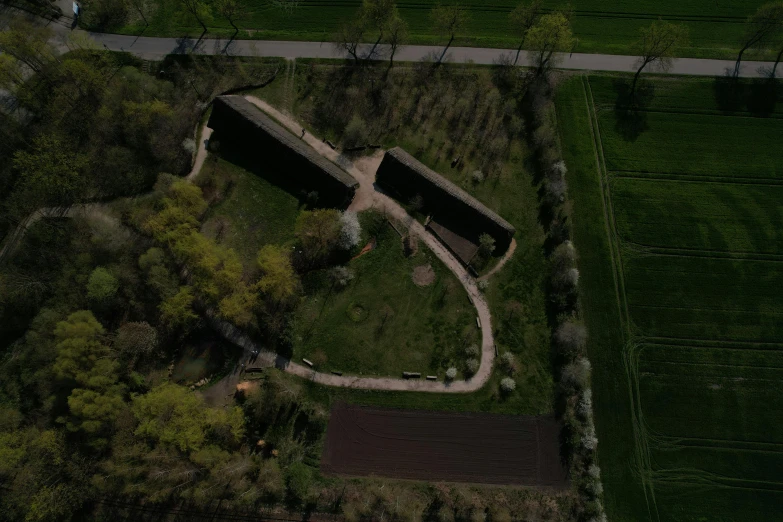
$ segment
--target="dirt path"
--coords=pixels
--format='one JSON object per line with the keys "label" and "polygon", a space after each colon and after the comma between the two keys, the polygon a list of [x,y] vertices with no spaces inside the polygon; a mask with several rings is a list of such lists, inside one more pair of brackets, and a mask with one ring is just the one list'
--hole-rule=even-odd
{"label": "dirt path", "polygon": [[[427,232],[422,224],[413,219],[398,203],[378,190],[374,183],[375,173],[383,155],[382,150],[368,158],[363,158],[354,165],[350,160],[307,132],[303,139],[323,156],[339,165],[356,178],[360,185],[355,198],[349,209],[358,211],[370,208],[375,208],[404,223],[411,233],[415,233],[457,277],[467,292],[476,309],[482,332],[482,352],[480,368],[472,378],[463,381],[443,382],[420,380],[408,380],[397,378],[340,376],[318,372],[306,366],[291,362],[286,365],[285,371],[324,385],[362,389],[443,392],[472,392],[482,387],[490,378],[495,355],[489,307],[474,280],[460,262],[432,235]],[[245,96],[248,100],[267,113],[296,134],[301,134],[302,126],[291,117],[282,113],[262,100],[252,96]]]}
{"label": "dirt path", "polygon": [[512,256],[517,246],[516,241],[512,238],[508,248],[504,255],[500,260],[489,272],[478,278],[478,281],[482,281],[487,280],[493,275],[502,269]]}

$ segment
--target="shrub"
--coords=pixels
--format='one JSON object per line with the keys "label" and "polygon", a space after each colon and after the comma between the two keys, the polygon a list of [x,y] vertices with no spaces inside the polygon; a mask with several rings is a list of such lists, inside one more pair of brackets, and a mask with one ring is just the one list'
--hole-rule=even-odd
{"label": "shrub", "polygon": [[114,296],[119,288],[119,281],[106,269],[102,267],[94,269],[89,278],[87,285],[87,294],[88,298],[98,301],[104,301]]}
{"label": "shrub", "polygon": [[588,476],[593,477],[591,478],[596,479],[600,478],[600,468],[597,464],[593,464],[588,467],[587,472]]}
{"label": "shrub", "polygon": [[364,120],[358,116],[354,116],[345,128],[343,135],[343,143],[345,147],[355,147],[366,142],[367,129]]}
{"label": "shrub", "polygon": [[478,281],[477,286],[480,291],[485,292],[489,287],[489,281],[485,280],[482,280]]}
{"label": "shrub", "polygon": [[560,325],[555,332],[554,338],[558,346],[565,352],[577,352],[581,350],[586,346],[587,334],[585,326],[573,320],[567,320]]}
{"label": "shrub", "polygon": [[354,276],[354,272],[350,269],[344,266],[337,266],[329,270],[329,276],[333,283],[337,286],[341,288],[345,287],[353,280]]}
{"label": "shrub", "polygon": [[593,450],[597,447],[598,441],[595,432],[594,424],[590,423],[585,427],[585,432],[582,436],[582,445],[585,449],[589,450]]}
{"label": "shrub", "polygon": [[577,412],[583,417],[589,419],[592,417],[592,392],[590,388],[586,388],[583,392],[579,403],[577,407]]}
{"label": "shrub", "polygon": [[339,243],[343,249],[349,250],[359,244],[361,239],[361,226],[356,212],[350,211],[345,211],[341,217],[341,225],[342,225]]}
{"label": "shrub", "polygon": [[567,270],[575,265],[577,257],[575,248],[570,240],[566,240],[557,247],[552,253],[551,260],[555,270]]}
{"label": "shrub", "polygon": [[471,178],[474,183],[478,184],[484,181],[485,177],[484,173],[480,170],[476,170],[472,172]]}
{"label": "shrub", "polygon": [[467,372],[471,375],[475,374],[478,370],[480,366],[480,362],[476,359],[475,358],[471,358],[466,362],[466,366]]}
{"label": "shrub", "polygon": [[581,388],[587,387],[589,380],[591,369],[590,363],[585,357],[580,357],[575,360],[564,367],[562,371],[562,382]]}
{"label": "shrub", "polygon": [[445,375],[447,380],[452,380],[456,378],[457,374],[457,370],[455,367],[451,367],[449,368],[448,368]]}
{"label": "shrub", "polygon": [[469,357],[477,357],[480,353],[479,347],[475,344],[472,344],[465,349],[465,354]]}
{"label": "shrub", "polygon": [[515,380],[509,377],[506,377],[501,380],[500,385],[501,390],[506,393],[509,393],[515,390],[516,386]]}
{"label": "shrub", "polygon": [[486,233],[482,233],[479,238],[479,247],[481,251],[484,255],[490,255],[494,252],[496,247],[494,238]]}

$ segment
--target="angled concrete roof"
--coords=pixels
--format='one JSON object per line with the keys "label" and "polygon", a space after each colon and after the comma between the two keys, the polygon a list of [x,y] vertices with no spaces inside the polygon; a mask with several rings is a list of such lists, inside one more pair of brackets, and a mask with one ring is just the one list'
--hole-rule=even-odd
{"label": "angled concrete roof", "polygon": [[400,147],[396,147],[387,151],[386,154],[415,172],[453,197],[494,222],[499,226],[506,230],[512,237],[515,232],[515,228],[509,223],[493,211],[465,191],[443,177],[416,159]]}
{"label": "angled concrete roof", "polygon": [[358,186],[358,181],[342,169],[322,156],[302,140],[290,132],[242,96],[232,95],[216,97],[214,110],[220,110],[218,105],[223,105],[237,113],[251,123],[294,153],[348,188],[354,188]]}

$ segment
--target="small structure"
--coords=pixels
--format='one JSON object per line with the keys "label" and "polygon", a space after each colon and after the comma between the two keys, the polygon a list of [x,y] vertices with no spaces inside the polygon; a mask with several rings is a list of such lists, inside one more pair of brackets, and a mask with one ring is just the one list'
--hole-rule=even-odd
{"label": "small structure", "polygon": [[396,147],[386,152],[375,177],[379,186],[404,203],[420,197],[427,212],[433,216],[426,225],[448,249],[467,265],[478,249],[480,235],[486,233],[494,238],[498,254],[504,252],[508,247],[515,232],[515,228],[501,217],[466,192],[427,167],[401,148]]}
{"label": "small structure", "polygon": [[234,157],[251,171],[270,168],[279,174],[274,181],[289,190],[303,196],[317,193],[319,206],[348,207],[359,184],[351,175],[319,154],[303,140],[283,127],[243,97],[231,95],[220,96],[215,99],[208,125],[215,133],[212,139],[220,142],[221,152]]}

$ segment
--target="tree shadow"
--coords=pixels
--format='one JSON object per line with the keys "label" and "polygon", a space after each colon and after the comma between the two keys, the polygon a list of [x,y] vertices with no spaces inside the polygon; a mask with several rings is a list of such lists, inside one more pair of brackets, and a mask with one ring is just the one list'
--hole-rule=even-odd
{"label": "tree shadow", "polygon": [[638,82],[635,92],[631,92],[631,83],[624,79],[618,79],[613,82],[617,96],[614,109],[615,113],[615,129],[625,141],[633,142],[644,132],[648,129],[647,110],[654,97],[654,85],[642,80]]}
{"label": "tree shadow", "polygon": [[769,77],[744,80],[725,75],[714,79],[713,90],[716,103],[720,111],[725,113],[748,112],[756,117],[769,117],[775,110],[780,91],[780,84],[773,78]]}

